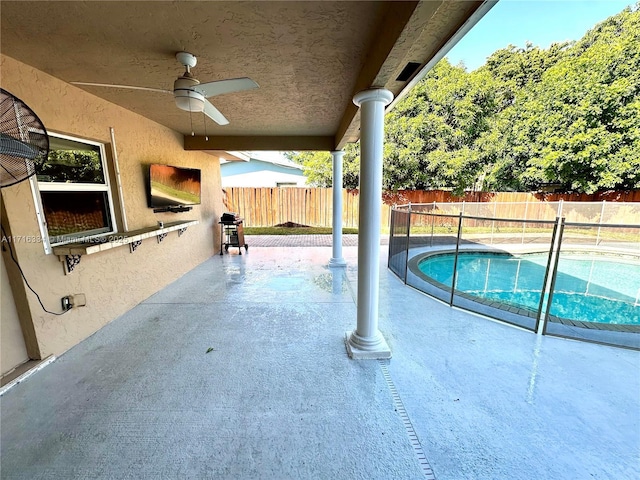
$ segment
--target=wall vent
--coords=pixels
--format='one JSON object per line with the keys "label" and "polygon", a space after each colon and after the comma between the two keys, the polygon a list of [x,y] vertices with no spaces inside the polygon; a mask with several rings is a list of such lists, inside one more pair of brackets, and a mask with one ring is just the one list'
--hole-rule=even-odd
{"label": "wall vent", "polygon": [[409,80],[414,74],[421,65],[420,63],[408,62],[400,74],[396,79],[396,81],[400,81],[405,82]]}

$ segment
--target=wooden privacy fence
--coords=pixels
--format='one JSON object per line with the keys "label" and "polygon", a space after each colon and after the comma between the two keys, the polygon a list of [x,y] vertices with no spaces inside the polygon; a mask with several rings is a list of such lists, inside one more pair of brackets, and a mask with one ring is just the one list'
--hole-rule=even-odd
{"label": "wooden privacy fence", "polygon": [[[233,187],[223,189],[225,209],[230,212],[238,213],[244,220],[244,225],[250,227],[273,226],[289,222],[304,225],[330,227],[332,223],[333,210],[332,205],[333,190],[329,188],[297,188],[293,187],[267,188]],[[342,193],[343,201],[343,226],[348,227],[358,227],[358,191],[344,189]],[[387,219],[389,207],[387,207]]]}
{"label": "wooden privacy fence", "polygon": [[[332,227],[332,188],[302,188],[288,187],[272,188],[229,187],[223,188],[225,211],[237,213],[244,219],[244,225],[250,227],[274,226],[289,222],[303,225],[328,227]],[[381,221],[383,227],[389,225],[391,206],[410,203],[415,204],[441,203],[480,202],[488,204],[486,208],[476,212],[467,211],[468,215],[493,216],[508,218],[535,218],[540,215],[547,218],[546,210],[552,214],[556,206],[550,204],[562,200],[568,202],[640,202],[640,190],[616,192],[604,192],[593,194],[557,194],[509,192],[488,193],[482,192],[470,192],[461,197],[454,197],[449,191],[434,190],[430,191],[411,191],[383,192]],[[358,190],[343,189],[343,227],[358,227]],[[539,215],[534,214],[533,204],[545,204],[545,208],[537,208]],[[492,203],[511,204],[500,206],[499,212],[495,212]],[[625,223],[639,223],[636,219]]]}

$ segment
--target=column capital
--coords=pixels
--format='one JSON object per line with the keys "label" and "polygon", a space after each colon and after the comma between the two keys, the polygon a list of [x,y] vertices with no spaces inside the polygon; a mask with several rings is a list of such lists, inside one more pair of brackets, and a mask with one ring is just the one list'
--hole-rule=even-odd
{"label": "column capital", "polygon": [[371,101],[382,102],[385,106],[389,104],[393,99],[393,94],[389,90],[382,88],[373,88],[358,92],[353,98],[354,105],[361,106],[363,103]]}
{"label": "column capital", "polygon": [[333,158],[341,158],[346,153],[342,150],[335,150],[330,152]]}

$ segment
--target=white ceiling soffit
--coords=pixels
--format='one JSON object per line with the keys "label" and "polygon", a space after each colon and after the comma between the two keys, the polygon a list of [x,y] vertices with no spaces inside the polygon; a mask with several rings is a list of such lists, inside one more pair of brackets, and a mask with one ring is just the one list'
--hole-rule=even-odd
{"label": "white ceiling soffit", "polygon": [[251,158],[248,152],[230,151],[215,151],[214,153],[220,158],[221,162],[249,162]]}

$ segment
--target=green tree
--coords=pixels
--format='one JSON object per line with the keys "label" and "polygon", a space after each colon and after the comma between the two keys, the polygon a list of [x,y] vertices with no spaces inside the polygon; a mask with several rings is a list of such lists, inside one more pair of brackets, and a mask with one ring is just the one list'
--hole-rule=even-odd
{"label": "green tree", "polygon": [[640,15],[637,9],[628,9],[606,20],[587,33],[583,39],[564,51],[540,77],[517,92],[514,104],[501,112],[500,135],[502,141],[500,157],[507,168],[500,168],[494,155],[492,169],[493,187],[511,186],[519,189],[534,190],[547,183],[556,184],[561,190],[591,193],[601,189],[636,188],[640,185],[640,163],[638,153],[640,145]]}
{"label": "green tree", "polygon": [[50,150],[47,158],[42,160],[36,164],[36,171],[39,180],[43,181],[91,183],[103,183],[104,179],[100,157],[97,151],[89,150]]}
{"label": "green tree", "polygon": [[308,185],[319,187],[332,187],[332,164],[331,153],[324,151],[302,151],[300,152],[285,152],[285,157],[303,167],[303,174],[306,176]]}
{"label": "green tree", "polygon": [[[303,172],[307,179],[309,185],[317,187],[332,187],[333,183],[333,176],[332,157],[330,152],[322,151],[303,151],[299,152],[284,152],[285,157],[303,167]],[[359,177],[359,144],[347,144],[343,161],[343,188],[354,189],[358,189]]]}
{"label": "green tree", "polygon": [[482,70],[469,73],[461,66],[453,66],[445,59],[439,63],[386,118],[385,168],[384,185],[387,189],[411,189],[452,188],[459,193],[472,186],[483,168],[476,151],[476,142],[491,125],[490,119],[497,109],[494,81],[490,73]]}
{"label": "green tree", "polygon": [[511,45],[505,48],[498,50],[488,57],[486,63],[481,69],[489,72],[494,79],[495,93],[501,110],[514,104],[516,93],[532,84],[540,81],[544,72],[557,63],[565,54],[570,44],[568,42],[552,44],[548,50],[541,49],[528,41],[524,49]]}

